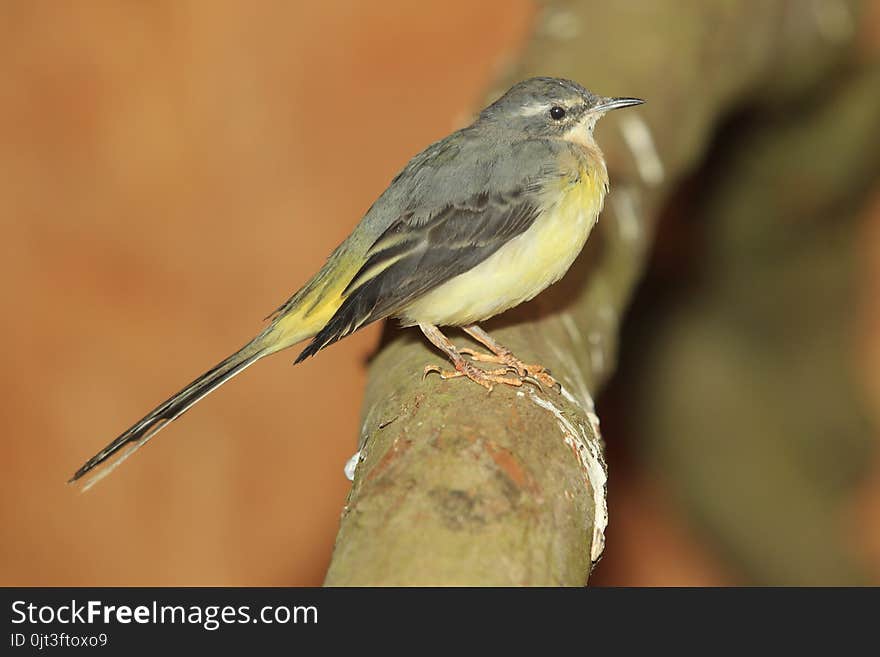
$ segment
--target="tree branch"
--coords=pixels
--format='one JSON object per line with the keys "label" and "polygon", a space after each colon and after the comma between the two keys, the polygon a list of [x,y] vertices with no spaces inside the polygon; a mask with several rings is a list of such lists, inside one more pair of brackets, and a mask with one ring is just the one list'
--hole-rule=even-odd
{"label": "tree branch", "polygon": [[[422,380],[422,367],[441,358],[411,331],[396,331],[371,364],[360,444],[361,456],[326,580],[326,585],[584,585],[604,546],[606,473],[593,397],[613,370],[620,318],[642,269],[657,215],[668,189],[701,159],[716,121],[741,99],[758,93],[804,44],[803,33],[778,34],[792,3],[782,1],[717,7],[695,0],[687,2],[627,5],[557,1],[545,3],[529,47],[504,83],[538,74],[570,77],[605,95],[636,95],[648,99],[648,105],[604,118],[596,132],[609,164],[613,189],[599,223],[580,258],[564,279],[531,302],[485,327],[525,361],[546,364],[563,386],[563,393],[498,387],[489,395],[467,381]],[[777,87],[774,101],[807,88],[836,60],[842,45],[823,40],[798,57],[799,77]]]}

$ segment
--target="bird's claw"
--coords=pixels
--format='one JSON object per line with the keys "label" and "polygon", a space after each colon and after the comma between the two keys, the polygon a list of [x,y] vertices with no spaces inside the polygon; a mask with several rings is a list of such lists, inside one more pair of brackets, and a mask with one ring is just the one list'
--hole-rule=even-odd
{"label": "bird's claw", "polygon": [[423,372],[423,379],[432,373],[436,373],[444,380],[465,377],[484,387],[490,392],[496,384],[502,384],[520,388],[525,382],[534,385],[541,392],[545,392],[545,387],[560,390],[561,386],[542,368],[518,367],[512,364],[506,364],[501,368],[490,370],[485,370],[463,361],[461,364],[457,364],[455,370],[446,370],[437,365],[430,364],[425,366]]}
{"label": "bird's claw", "polygon": [[522,377],[509,377],[510,371],[508,367],[491,370],[484,370],[464,361],[461,362],[454,371],[443,369],[436,365],[426,365],[423,372],[423,380],[429,373],[437,373],[442,380],[465,377],[484,387],[491,392],[496,384],[501,384],[519,387],[524,383]]}
{"label": "bird's claw", "polygon": [[561,392],[561,384],[555,380],[547,369],[542,366],[527,364],[519,360],[511,353],[492,354],[476,351],[470,348],[461,348],[458,353],[465,355],[478,362],[485,362],[503,364],[508,372],[514,374],[521,380],[533,383],[543,392],[545,387]]}

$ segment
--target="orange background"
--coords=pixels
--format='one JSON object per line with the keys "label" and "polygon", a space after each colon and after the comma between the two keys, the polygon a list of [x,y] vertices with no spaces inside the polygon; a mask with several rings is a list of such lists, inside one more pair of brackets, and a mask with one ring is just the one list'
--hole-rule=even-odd
{"label": "orange background", "polygon": [[472,3],[463,0],[424,5],[402,1],[378,3],[6,3],[0,11],[0,76],[4,81],[0,115],[0,208],[6,247],[3,297],[3,418],[1,583],[27,585],[118,584],[319,584],[323,579],[348,485],[341,468],[356,446],[366,356],[375,344],[378,326],[366,330],[293,369],[294,350],[268,360],[211,397],[85,496],[63,482],[80,463],[160,401],[259,331],[262,319],[313,273],[412,154],[446,133],[481,99],[501,55],[526,35],[530,8],[527,2]]}
{"label": "orange background", "polygon": [[[294,351],[266,360],[206,400],[88,494],[81,495],[64,480],[89,456],[160,401],[257,333],[267,315],[314,272],[409,157],[456,126],[482,98],[498,67],[527,37],[533,6],[525,0],[482,2],[202,3],[169,1],[148,3],[5,3],[0,11],[0,144],[0,205],[6,265],[2,279],[3,419],[0,585],[317,585],[323,580],[348,485],[341,468],[355,448],[366,358],[379,334],[372,326],[293,369]],[[706,584],[736,582],[700,545],[653,484],[618,470],[606,559],[597,572],[597,584]],[[880,542],[870,523],[861,523],[869,546]],[[880,508],[880,493],[868,493],[866,508]]]}

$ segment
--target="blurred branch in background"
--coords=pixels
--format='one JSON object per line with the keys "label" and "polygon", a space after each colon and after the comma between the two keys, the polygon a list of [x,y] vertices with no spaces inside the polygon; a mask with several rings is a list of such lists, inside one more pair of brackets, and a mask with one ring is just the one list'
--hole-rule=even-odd
{"label": "blurred branch in background", "polygon": [[734,140],[722,140],[705,172],[697,178],[702,191],[689,220],[701,232],[703,258],[667,303],[638,314],[632,323],[633,367],[640,375],[630,395],[634,431],[646,441],[644,457],[650,470],[662,473],[679,497],[737,568],[754,582],[778,584],[860,584],[868,580],[846,533],[841,510],[864,475],[874,437],[859,400],[851,340],[857,308],[856,213],[880,167],[880,150],[865,145],[878,143],[880,120],[880,68],[863,66],[837,73],[822,94],[738,122]]}
{"label": "blurred branch in background", "polygon": [[[865,451],[867,434],[847,379],[843,341],[852,289],[848,217],[876,167],[876,149],[863,149],[876,130],[878,91],[875,68],[851,69],[852,47],[859,11],[857,2],[704,3],[706,2],[605,3],[552,1],[544,3],[531,42],[504,82],[536,75],[568,76],[605,95],[636,95],[649,100],[642,110],[605,119],[596,133],[609,162],[613,192],[583,255],[562,282],[492,327],[499,339],[528,361],[545,363],[563,383],[565,394],[498,388],[489,396],[465,383],[421,379],[422,366],[438,357],[409,332],[395,333],[372,362],[364,409],[360,462],[338,536],[326,584],[583,584],[603,547],[606,518],[605,475],[593,398],[614,368],[619,321],[642,271],[655,226],[670,191],[705,158],[718,126],[746,107],[762,118],[713,167],[724,167],[705,179],[705,201],[696,218],[709,242],[698,293],[672,316],[639,323],[644,359],[633,361],[631,377],[641,383],[630,410],[649,448],[651,466],[668,478],[718,539],[758,581],[860,581],[859,569],[842,555],[830,512],[837,493],[845,492]],[[798,312],[796,336],[784,334],[794,312]]]}

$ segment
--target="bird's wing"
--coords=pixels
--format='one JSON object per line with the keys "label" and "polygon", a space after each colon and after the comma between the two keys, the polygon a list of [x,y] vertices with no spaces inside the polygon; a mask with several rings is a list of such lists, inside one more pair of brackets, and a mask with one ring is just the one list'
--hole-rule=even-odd
{"label": "bird's wing", "polygon": [[471,269],[494,253],[508,241],[526,231],[540,214],[538,196],[540,183],[533,179],[522,180],[503,191],[482,191],[460,201],[446,205],[428,216],[411,211],[402,213],[381,235],[367,252],[365,262],[349,283],[343,294],[345,300],[327,324],[297,358],[297,363],[367,324],[392,315],[410,302],[454,277]]}

